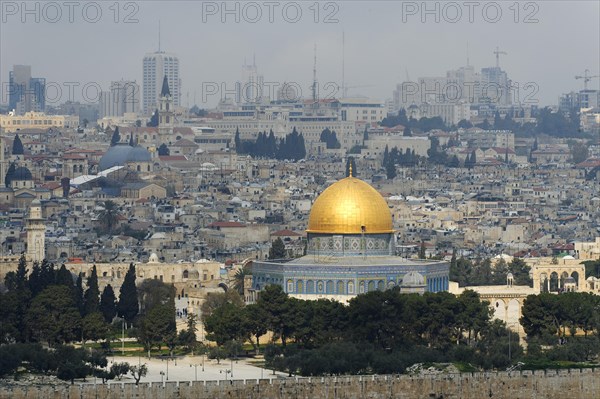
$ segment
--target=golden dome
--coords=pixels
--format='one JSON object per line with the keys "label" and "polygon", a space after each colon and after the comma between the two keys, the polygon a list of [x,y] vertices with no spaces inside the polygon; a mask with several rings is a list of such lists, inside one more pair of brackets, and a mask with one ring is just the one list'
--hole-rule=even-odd
{"label": "golden dome", "polygon": [[392,216],[385,200],[372,186],[361,180],[350,176],[331,185],[319,195],[312,207],[309,219],[307,232],[312,233],[345,234],[361,234],[364,226],[364,233],[368,234],[385,233],[393,232]]}

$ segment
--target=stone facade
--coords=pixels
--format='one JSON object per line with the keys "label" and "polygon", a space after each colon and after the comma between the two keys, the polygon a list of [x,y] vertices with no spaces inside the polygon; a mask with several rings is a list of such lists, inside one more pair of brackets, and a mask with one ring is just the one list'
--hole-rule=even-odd
{"label": "stone facade", "polygon": [[79,386],[1,388],[0,399],[48,399],[52,398],[79,399],[103,398],[107,399],[152,398],[191,398],[206,399],[221,398],[242,399],[285,398],[357,399],[370,398],[374,399],[393,398],[448,398],[479,399],[486,397],[497,399],[530,398],[561,399],[566,395],[571,399],[592,399],[598,397],[600,390],[600,371],[595,369],[538,371],[469,373],[417,376],[399,375],[337,377],[315,378],[293,378],[282,380],[250,380],[149,383],[142,383],[138,386],[132,383],[103,385],[88,384]]}

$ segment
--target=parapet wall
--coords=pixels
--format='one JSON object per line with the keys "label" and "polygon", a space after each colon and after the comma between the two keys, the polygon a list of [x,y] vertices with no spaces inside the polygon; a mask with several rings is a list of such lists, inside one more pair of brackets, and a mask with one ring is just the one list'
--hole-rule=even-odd
{"label": "parapet wall", "polygon": [[574,370],[470,373],[423,376],[364,376],[313,378],[295,378],[276,380],[245,380],[223,381],[149,383],[139,384],[81,385],[53,387],[24,387],[4,388],[0,389],[0,399],[88,399],[97,398],[106,399],[137,398],[184,398],[215,399],[219,398],[242,399],[286,398],[309,399],[317,398],[330,399],[431,398],[440,399],[451,398],[474,399],[490,398],[499,399],[530,398],[561,399],[594,399],[600,397],[600,369],[572,369]]}

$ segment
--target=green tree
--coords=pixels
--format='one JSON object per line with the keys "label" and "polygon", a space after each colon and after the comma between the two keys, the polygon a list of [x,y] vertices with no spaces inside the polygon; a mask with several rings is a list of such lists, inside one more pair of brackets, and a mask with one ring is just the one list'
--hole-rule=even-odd
{"label": "green tree", "polygon": [[107,323],[111,323],[115,316],[117,312],[116,305],[116,300],[113,288],[109,283],[104,289],[101,296],[100,301],[100,311],[103,315],[104,319]]}
{"label": "green tree", "polygon": [[74,300],[75,305],[79,312],[82,317],[84,314],[84,294],[82,274],[80,273],[76,281],[75,289],[73,294]]}
{"label": "green tree", "polygon": [[122,286],[121,284],[119,299],[117,306],[117,312],[120,317],[124,318],[127,323],[132,324],[139,311],[138,295],[135,280],[136,282],[136,272],[134,264],[131,263],[125,277]]}
{"label": "green tree", "polygon": [[[260,337],[267,333],[267,314],[262,307],[255,303],[256,304],[250,304],[244,307],[244,310],[246,322],[244,323],[248,329],[249,337],[255,349],[257,356],[260,352]],[[251,340],[254,336],[255,341]]]}
{"label": "green tree", "polygon": [[388,180],[391,180],[395,178],[397,174],[396,172],[396,168],[395,163],[391,160],[390,159],[385,167],[386,171],[386,176]]}
{"label": "green tree", "polygon": [[110,333],[110,329],[103,316],[100,312],[95,312],[86,315],[81,321],[82,335],[83,339],[86,340],[97,341],[106,339]]}
{"label": "green tree", "polygon": [[90,276],[87,280],[86,284],[87,288],[84,295],[84,314],[87,315],[100,311],[99,304],[99,299],[100,295],[98,283],[98,279],[96,266],[94,265]]}
{"label": "green tree", "polygon": [[247,337],[245,336],[245,329],[241,327],[245,324],[243,308],[230,303],[226,303],[214,310],[213,313],[204,319],[204,323],[207,339],[215,342],[219,346],[223,346],[227,341],[238,340],[244,341]]}
{"label": "green tree", "polygon": [[283,259],[287,258],[286,249],[285,250],[285,245],[280,237],[277,238],[277,239],[273,241],[272,245],[269,251],[269,259]]}
{"label": "green tree", "polygon": [[64,264],[56,271],[56,275],[55,282],[58,285],[63,285],[67,287],[74,293],[75,289],[73,277],[72,273],[68,270],[67,270],[65,265]]}
{"label": "green tree", "polygon": [[129,363],[125,362],[118,363],[116,362],[111,365],[110,369],[110,373],[112,374],[120,381],[123,375],[125,375],[130,371],[130,367]]}
{"label": "green tree", "polygon": [[529,273],[531,268],[530,266],[526,264],[524,260],[519,258],[514,258],[508,265],[508,270],[513,274],[514,280],[515,285],[526,285],[532,287],[533,283]]}
{"label": "green tree", "polygon": [[71,291],[66,286],[50,286],[34,298],[29,309],[25,315],[25,320],[33,338],[39,341],[46,341],[50,345],[61,344],[66,342],[70,342],[77,338],[77,332],[81,322],[79,313],[74,304]]}
{"label": "green tree", "polygon": [[293,326],[295,322],[291,316],[293,313],[293,305],[287,295],[279,285],[267,285],[262,291],[257,302],[266,312],[267,328],[274,333],[275,337],[280,338],[284,347],[285,347],[288,339],[291,335]]}
{"label": "green tree", "polygon": [[152,115],[148,123],[147,122],[147,127],[158,127],[159,123],[159,116],[158,109],[156,109]]}
{"label": "green tree", "polygon": [[163,344],[166,344],[172,351],[176,338],[176,328],[174,303],[169,302],[156,305],[145,314],[140,321],[137,330],[137,337],[139,342],[143,345],[149,356],[152,348],[155,347],[160,351]]}
{"label": "green tree", "polygon": [[103,201],[102,210],[98,213],[98,218],[108,234],[112,233],[113,229],[117,223],[119,214],[117,205],[114,201],[110,200]]}
{"label": "green tree", "polygon": [[111,138],[111,140],[110,147],[115,146],[119,143],[121,139],[118,126],[116,126]]}
{"label": "green tree", "polygon": [[581,163],[587,159],[589,155],[589,150],[587,146],[583,143],[579,142],[575,142],[571,147],[571,154],[572,162],[575,164]]}
{"label": "green tree", "polygon": [[412,133],[410,127],[408,126],[407,125],[403,131],[403,136],[406,137],[412,137]]}
{"label": "green tree", "polygon": [[23,155],[24,153],[24,148],[21,139],[20,139],[18,134],[16,134],[14,139],[12,149],[12,154],[15,155]]}
{"label": "green tree", "polygon": [[159,146],[158,151],[158,155],[161,156],[168,156],[170,155],[170,151],[166,144],[164,143],[163,143]]}
{"label": "green tree", "polygon": [[9,291],[21,291],[19,292],[28,291],[29,293],[29,284],[27,275],[28,271],[26,258],[24,253],[22,253],[19,260],[16,272],[11,271],[6,274],[5,279],[5,285]]}
{"label": "green tree", "polygon": [[134,379],[136,385],[139,385],[139,381],[140,381],[142,377],[146,376],[148,371],[148,368],[146,364],[141,364],[143,365],[135,366],[135,365],[130,367],[130,372]]}
{"label": "green tree", "polygon": [[187,317],[187,328],[180,331],[178,339],[179,343],[187,348],[187,350],[192,352],[192,357],[194,351],[198,344],[196,335],[197,315],[190,313]]}
{"label": "green tree", "polygon": [[234,275],[233,289],[235,289],[242,297],[244,294],[244,289],[245,281],[246,277],[252,275],[251,263],[238,268]]}

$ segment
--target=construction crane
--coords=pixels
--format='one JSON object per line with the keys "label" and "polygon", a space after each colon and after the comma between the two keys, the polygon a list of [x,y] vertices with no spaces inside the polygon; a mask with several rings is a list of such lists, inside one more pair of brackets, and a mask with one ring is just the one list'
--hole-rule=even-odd
{"label": "construction crane", "polygon": [[493,52],[496,56],[496,68],[499,68],[499,63],[501,53],[503,55],[507,55],[507,52],[499,50],[499,47],[497,46],[495,51]]}
{"label": "construction crane", "polygon": [[583,79],[584,81],[584,90],[588,91],[588,82],[589,82],[594,78],[599,78],[600,76],[600,75],[595,75],[591,76],[588,74],[590,70],[586,69],[583,76],[577,75],[579,76],[575,76],[575,79]]}

